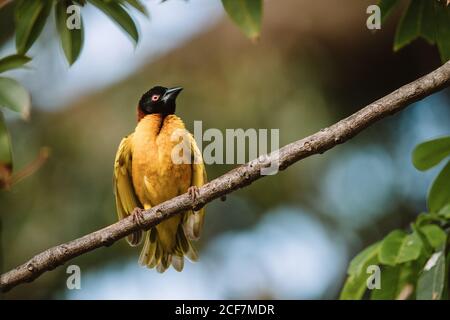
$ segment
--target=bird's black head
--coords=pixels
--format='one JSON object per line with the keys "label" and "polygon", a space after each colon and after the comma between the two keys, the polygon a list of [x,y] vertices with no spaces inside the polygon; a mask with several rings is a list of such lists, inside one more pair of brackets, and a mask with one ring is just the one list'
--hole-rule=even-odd
{"label": "bird's black head", "polygon": [[183,88],[180,87],[168,88],[160,86],[155,86],[147,92],[142,96],[139,102],[139,113],[144,115],[151,114],[161,114],[166,115],[175,113],[176,103],[175,104],[176,98]]}

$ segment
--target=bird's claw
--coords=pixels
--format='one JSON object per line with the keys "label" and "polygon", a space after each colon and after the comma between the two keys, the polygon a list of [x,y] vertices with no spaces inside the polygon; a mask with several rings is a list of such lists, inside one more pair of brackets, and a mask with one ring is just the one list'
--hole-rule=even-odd
{"label": "bird's claw", "polygon": [[188,193],[192,201],[195,202],[199,196],[199,188],[196,186],[192,186],[188,188]]}
{"label": "bird's claw", "polygon": [[145,210],[144,210],[140,208],[136,207],[132,212],[133,220],[136,224],[142,228],[144,227],[144,223],[145,219],[144,218],[144,214],[143,214]]}
{"label": "bird's claw", "polygon": [[200,194],[199,189],[197,186],[192,186],[188,188],[188,194],[191,199],[191,200],[193,203],[193,208],[194,212],[199,211],[204,205],[202,202],[198,203],[197,200]]}

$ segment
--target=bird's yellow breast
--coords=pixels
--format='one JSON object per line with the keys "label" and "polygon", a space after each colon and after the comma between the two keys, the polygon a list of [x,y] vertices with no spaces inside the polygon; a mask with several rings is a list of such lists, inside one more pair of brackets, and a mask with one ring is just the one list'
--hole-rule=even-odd
{"label": "bird's yellow breast", "polygon": [[191,183],[192,170],[190,164],[174,164],[171,155],[173,149],[179,142],[172,138],[172,134],[178,129],[184,130],[185,126],[181,119],[174,115],[169,115],[164,117],[159,114],[153,114],[146,116],[140,120],[133,135],[132,148],[132,179],[136,194],[144,207],[150,207],[172,198],[187,191]]}

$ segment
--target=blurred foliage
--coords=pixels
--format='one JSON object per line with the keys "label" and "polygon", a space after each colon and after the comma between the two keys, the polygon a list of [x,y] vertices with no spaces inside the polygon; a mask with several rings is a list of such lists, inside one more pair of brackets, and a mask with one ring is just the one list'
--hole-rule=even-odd
{"label": "blurred foliage", "polygon": [[69,29],[67,26],[67,13],[70,12],[70,6],[73,4],[69,1],[61,1],[56,4],[55,11],[55,19],[57,27],[60,37],[61,41],[61,45],[63,49],[64,53],[69,64],[72,65],[76,61],[80,54],[82,49],[84,38],[84,28],[81,14],[79,17],[74,17],[74,26],[77,22],[79,28]]}
{"label": "blurred foliage", "polygon": [[76,61],[82,49],[84,27],[83,29],[81,10],[78,6],[84,6],[88,2],[96,7],[103,12],[129,35],[136,44],[139,40],[139,36],[136,25],[128,10],[133,9],[146,13],[142,4],[139,0],[128,1],[116,0],[90,0],[86,1],[66,0],[17,0],[15,6],[16,49],[19,54],[25,54],[31,47],[40,35],[47,20],[54,8],[56,19],[56,28],[59,33],[61,44],[67,60],[70,65]]}
{"label": "blurred foliage", "polygon": [[2,58],[4,59],[0,59],[0,73],[13,69],[21,67],[27,63],[31,60],[30,58],[24,55],[14,54],[16,55],[12,55]]}
{"label": "blurred foliage", "polygon": [[[381,265],[381,281],[380,288],[374,288],[371,292],[371,299],[419,299],[436,300],[448,298],[448,293],[445,289],[449,286],[450,277],[447,271],[450,264],[450,243],[450,159],[443,168],[433,182],[428,195],[428,213],[421,213],[411,225],[412,233],[407,233],[402,230],[395,230],[391,232],[382,240],[365,249],[352,260],[348,269],[348,277],[341,293],[341,299],[362,299],[368,287],[368,267],[372,265]],[[437,165],[450,155],[450,136],[425,142],[417,146],[413,153],[413,162],[418,170],[427,170]]]}
{"label": "blurred foliage", "polygon": [[[31,105],[31,100],[27,91],[14,79],[4,77],[0,77],[0,107],[7,108],[13,111],[21,114],[24,119],[28,118]],[[11,180],[13,167],[12,148],[7,127],[2,113],[0,110],[0,189],[9,187],[11,184]],[[22,67],[22,66],[30,61],[28,57],[20,55],[11,55],[0,60],[0,73],[13,69]]]}
{"label": "blurred foliage", "polygon": [[[80,6],[82,7],[90,3],[105,14],[121,28],[124,32],[128,34],[136,45],[139,40],[139,35],[137,25],[130,12],[133,9],[148,17],[147,9],[141,0],[17,0],[14,3],[15,18],[16,50],[19,55],[25,55],[40,35],[52,11],[55,12],[56,29],[58,30],[62,47],[68,62],[71,66],[78,58],[83,46],[83,35],[84,31]],[[262,15],[262,0],[241,0],[233,1],[223,0],[223,6],[231,18],[243,31],[250,38],[257,38],[260,32]]]}
{"label": "blurred foliage", "polygon": [[[23,66],[32,59],[25,55],[33,45],[40,35],[53,9],[55,13],[56,27],[59,33],[62,49],[70,66],[77,60],[82,50],[84,35],[84,31],[81,14],[79,18],[79,26],[69,28],[69,19],[77,19],[76,15],[81,12],[71,10],[70,6],[77,5],[84,6],[87,1],[58,0],[18,0],[13,2],[14,6],[15,38],[17,54],[8,56],[0,60],[0,73],[6,71]],[[128,12],[129,9],[133,8],[143,13],[147,14],[141,2],[137,0],[121,1],[88,0],[95,6],[106,14],[124,30],[137,44],[139,37],[137,29],[134,21]],[[29,95],[25,89],[15,80],[8,78],[0,78],[0,107],[5,107],[21,113],[24,118],[28,117],[31,102]],[[3,156],[0,163],[0,188],[10,185],[12,170],[12,148],[9,142],[6,125],[2,116],[0,122],[2,141],[0,152]]]}
{"label": "blurred foliage", "polygon": [[430,141],[425,142],[419,145],[414,149],[412,157],[412,161],[414,165],[417,169],[422,171],[427,170],[437,165],[444,159],[450,155],[450,137],[441,137],[443,138],[434,139]]}
{"label": "blurred foliage", "polygon": [[230,17],[248,37],[255,40],[259,37],[260,33],[262,16],[262,10],[263,5],[262,0],[221,0],[224,8]]}
{"label": "blurred foliage", "polygon": [[23,118],[27,119],[29,115],[31,102],[30,97],[28,93],[16,80],[8,78],[0,77],[0,106],[4,107],[16,112],[20,113]]}
{"label": "blurred foliage", "polygon": [[109,17],[129,35],[136,44],[139,40],[139,36],[136,25],[133,19],[129,14],[123,6],[130,3],[127,1],[120,2],[112,1],[107,2],[100,0],[87,0],[91,3],[106,14]]}
{"label": "blurred foliage", "polygon": [[37,39],[42,31],[53,7],[53,0],[21,0],[16,2],[15,13],[15,20],[16,42],[16,49],[19,54],[25,54]]}
{"label": "blurred foliage", "polygon": [[8,186],[10,180],[12,169],[12,153],[10,143],[10,137],[8,132],[6,126],[2,113],[0,113],[0,188],[4,188]]}
{"label": "blurred foliage", "polygon": [[[440,52],[442,61],[446,63],[450,58],[450,8],[447,1],[433,0],[429,1],[417,0],[410,0],[408,5],[403,13],[397,28],[394,43],[394,50],[396,51],[411,43],[414,40],[421,37],[428,41],[432,45],[436,44]],[[382,21],[386,20],[387,18],[402,1],[400,0],[380,0],[379,4],[382,15]]]}

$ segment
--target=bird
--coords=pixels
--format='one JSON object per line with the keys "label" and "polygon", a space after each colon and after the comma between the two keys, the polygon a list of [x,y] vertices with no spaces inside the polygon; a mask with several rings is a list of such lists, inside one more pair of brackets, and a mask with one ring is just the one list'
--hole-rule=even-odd
{"label": "bird", "polygon": [[[132,215],[138,218],[142,218],[142,212],[176,196],[188,192],[194,201],[199,193],[199,188],[207,182],[207,176],[201,153],[193,136],[186,129],[183,120],[175,114],[177,97],[184,88],[178,87],[169,88],[161,86],[155,86],[143,94],[138,103],[137,110],[137,124],[134,132],[123,138],[119,144],[114,163],[113,185],[117,212],[119,220]],[[163,273],[172,265],[175,270],[182,271],[184,266],[184,256],[193,262],[198,261],[198,253],[191,241],[199,239],[204,222],[205,208],[195,208],[173,216],[146,231],[139,230],[126,237],[127,242],[132,246],[138,246],[143,239],[144,243],[139,259],[140,264],[149,268],[155,268],[158,272]],[[187,141],[190,160],[182,163],[174,162],[172,156],[172,151],[179,142],[172,137],[179,130],[186,133],[181,137]]]}

